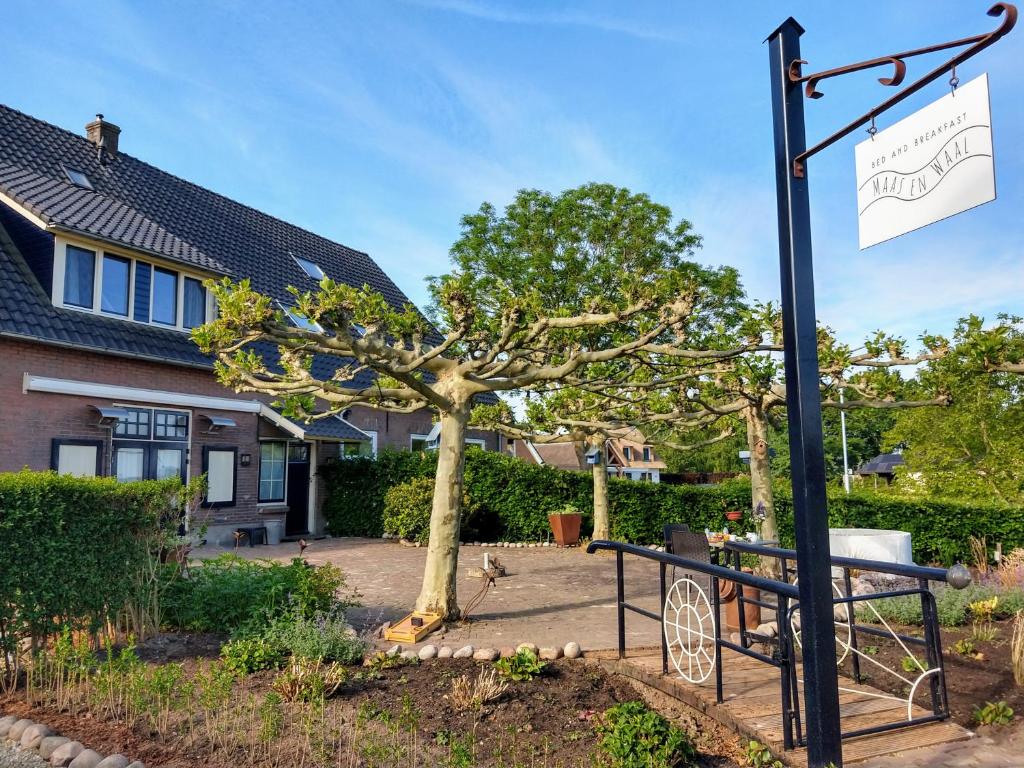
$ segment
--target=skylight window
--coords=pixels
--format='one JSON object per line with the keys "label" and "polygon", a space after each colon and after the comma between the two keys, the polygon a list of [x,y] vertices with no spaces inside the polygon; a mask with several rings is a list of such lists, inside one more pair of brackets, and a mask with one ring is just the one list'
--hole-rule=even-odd
{"label": "skylight window", "polygon": [[75,185],[90,190],[94,189],[91,182],[85,173],[67,166],[62,166],[69,180]]}
{"label": "skylight window", "polygon": [[322,328],[315,322],[299,314],[297,310],[293,307],[288,307],[280,305],[292,324],[303,330],[318,333],[322,333]]}
{"label": "skylight window", "polygon": [[303,258],[296,256],[292,253],[293,258],[308,276],[318,281],[324,279],[325,274],[321,268],[315,263]]}

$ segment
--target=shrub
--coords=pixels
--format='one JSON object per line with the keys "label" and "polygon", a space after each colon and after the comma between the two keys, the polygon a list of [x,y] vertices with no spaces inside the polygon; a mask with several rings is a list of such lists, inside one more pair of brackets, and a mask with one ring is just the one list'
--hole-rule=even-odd
{"label": "shrub", "polygon": [[27,471],[0,474],[0,658],[0,670],[18,661],[12,653],[25,638],[52,635],[66,624],[74,630],[95,630],[115,620],[134,596],[138,577],[151,557],[150,542],[159,530],[159,520],[172,506],[181,482],[174,480],[120,484],[112,478],[82,478]]}
{"label": "shrub", "polygon": [[432,504],[434,481],[426,477],[418,477],[391,487],[384,496],[383,519],[384,531],[402,538],[427,544],[429,536],[429,526]]}
{"label": "shrub", "polygon": [[657,712],[652,711],[639,701],[618,704],[608,709],[597,722],[596,727],[599,738],[599,749],[606,757],[609,764],[615,768],[649,768],[653,766],[663,766],[671,768],[694,765],[696,751],[688,735]]}
{"label": "shrub", "polygon": [[478,710],[485,705],[498,699],[508,690],[508,683],[500,681],[495,670],[482,669],[474,682],[466,674],[452,680],[449,699],[457,711]]}
{"label": "shrub", "polygon": [[[961,626],[967,623],[970,616],[972,604],[998,597],[993,609],[992,618],[1005,620],[1024,608],[1024,590],[1018,588],[1002,592],[994,585],[972,584],[961,590],[941,585],[934,590],[938,620],[943,627]],[[922,625],[921,598],[915,594],[896,597],[877,599],[870,602],[885,621],[908,625]],[[857,619],[872,621],[878,620],[869,609],[862,605],[857,608]]]}
{"label": "shrub", "polygon": [[367,643],[357,636],[345,620],[340,610],[336,609],[328,612],[319,612],[309,619],[299,612],[278,621],[268,633],[272,641],[289,654],[302,659],[319,659],[324,661],[351,664],[361,662],[367,648]]}
{"label": "shrub", "polygon": [[535,653],[527,648],[522,648],[510,657],[502,658],[493,663],[500,676],[516,681],[526,681],[531,680],[542,673],[548,663],[540,661]]}
{"label": "shrub", "polygon": [[[298,558],[286,565],[277,562],[245,560],[232,554],[225,554],[193,567],[188,579],[175,578],[168,584],[164,597],[165,622],[171,627],[203,632],[226,632],[236,637],[261,635],[278,619],[295,611],[307,618],[329,611],[338,603],[337,593],[344,586],[344,578],[339,569],[331,565],[313,566]],[[341,605],[353,604],[343,597]]]}
{"label": "shrub", "polygon": [[[496,452],[470,451],[466,453],[466,493],[473,511],[466,534],[479,541],[545,539],[549,534],[547,511],[571,505],[584,511],[583,534],[592,530],[592,480],[588,473],[564,471],[530,464]],[[950,563],[970,559],[970,535],[1003,542],[1006,548],[1024,547],[1024,509],[946,500],[907,498],[860,490],[847,495],[837,488],[829,494],[829,522],[832,527],[865,527],[910,531],[916,561]],[[660,542],[663,524],[685,522],[693,529],[720,528],[724,522],[724,509],[749,509],[751,496],[749,479],[734,479],[715,486],[652,484],[612,478],[608,485],[612,535],[619,540],[648,544]],[[433,478],[436,466],[436,452],[383,451],[377,459],[361,458],[334,462],[323,470],[328,490],[323,510],[332,535],[377,536],[384,532],[385,496],[390,488],[417,478]],[[782,482],[775,489],[776,512],[782,544],[793,544],[792,496]]]}
{"label": "shrub", "polygon": [[237,639],[224,644],[221,649],[221,658],[226,669],[240,675],[246,675],[257,671],[281,668],[287,656],[285,649],[272,638],[266,637],[247,637]]}
{"label": "shrub", "polygon": [[300,701],[313,703],[332,696],[347,679],[347,671],[337,663],[326,664],[318,658],[314,660],[295,658],[286,670],[278,675],[273,683],[273,689],[289,702]]}

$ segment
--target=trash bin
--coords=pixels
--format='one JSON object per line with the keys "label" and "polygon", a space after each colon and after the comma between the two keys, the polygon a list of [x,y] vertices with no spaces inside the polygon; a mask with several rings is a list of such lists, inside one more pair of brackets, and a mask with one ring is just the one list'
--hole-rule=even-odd
{"label": "trash bin", "polygon": [[270,545],[277,545],[281,543],[283,533],[284,525],[283,519],[267,519],[265,523],[267,530],[267,543]]}

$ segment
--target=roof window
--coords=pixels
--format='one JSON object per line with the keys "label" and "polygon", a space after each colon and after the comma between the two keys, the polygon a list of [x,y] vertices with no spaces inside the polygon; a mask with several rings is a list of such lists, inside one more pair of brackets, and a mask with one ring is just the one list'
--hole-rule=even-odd
{"label": "roof window", "polygon": [[325,278],[325,274],[321,268],[315,263],[303,258],[296,256],[292,253],[292,257],[308,276],[318,281]]}
{"label": "roof window", "polygon": [[288,307],[281,304],[281,307],[293,325],[303,330],[318,333],[324,332],[320,325],[300,314],[296,308],[292,307]]}
{"label": "roof window", "polygon": [[71,183],[84,189],[93,190],[93,186],[87,175],[83,172],[65,165],[62,167]]}

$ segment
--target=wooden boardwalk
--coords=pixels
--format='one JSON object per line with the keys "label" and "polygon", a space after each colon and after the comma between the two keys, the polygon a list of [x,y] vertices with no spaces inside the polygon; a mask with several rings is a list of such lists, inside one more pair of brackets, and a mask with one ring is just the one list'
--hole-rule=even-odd
{"label": "wooden boardwalk", "polygon": [[[608,660],[604,664],[615,671],[659,690],[703,712],[747,738],[756,739],[769,746],[777,756],[791,766],[803,768],[807,763],[805,747],[784,752],[779,669],[732,651],[723,650],[723,704],[717,703],[714,674],[704,684],[692,684],[679,677],[670,666],[670,675],[662,675],[660,651],[636,651],[621,660]],[[924,747],[967,739],[971,733],[955,723],[947,721],[926,724],[845,740],[843,744],[844,763],[849,764]],[[872,696],[883,693],[867,685],[858,685],[851,679],[842,677],[840,685],[857,692],[840,692],[842,727],[845,732],[906,719],[906,703]],[[930,714],[915,705],[914,717]]]}

